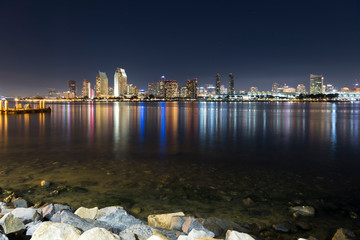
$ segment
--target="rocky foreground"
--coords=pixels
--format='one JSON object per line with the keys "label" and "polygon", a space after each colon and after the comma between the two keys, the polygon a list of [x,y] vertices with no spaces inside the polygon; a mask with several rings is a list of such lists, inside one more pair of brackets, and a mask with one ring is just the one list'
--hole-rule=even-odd
{"label": "rocky foreground", "polygon": [[[149,215],[146,223],[130,214],[120,206],[112,206],[99,209],[98,207],[90,208],[80,207],[76,211],[67,205],[50,203],[42,206],[29,206],[28,202],[21,198],[17,198],[12,193],[0,203],[0,223],[1,227],[0,240],[19,239],[46,240],[139,240],[210,240],[214,239],[241,240],[279,239],[279,233],[292,233],[300,230],[304,231],[304,238],[296,238],[300,240],[316,240],[316,238],[306,234],[306,230],[312,227],[304,222],[293,224],[289,222],[281,223],[270,226],[264,226],[260,224],[244,224],[232,222],[224,219],[214,218],[203,219],[187,216],[182,212],[154,215]],[[294,216],[299,215],[309,217],[315,215],[315,209],[310,206],[297,206],[290,209]],[[354,233],[347,229],[339,228],[331,239],[335,240],[358,239]]]}

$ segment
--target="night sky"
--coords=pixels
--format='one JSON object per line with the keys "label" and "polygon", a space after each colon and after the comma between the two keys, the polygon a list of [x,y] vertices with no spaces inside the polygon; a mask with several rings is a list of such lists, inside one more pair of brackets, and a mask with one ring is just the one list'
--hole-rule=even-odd
{"label": "night sky", "polygon": [[51,87],[64,92],[67,87],[67,80],[77,80],[79,90],[84,77],[94,84],[97,70],[105,71],[109,79],[109,86],[113,86],[113,77],[116,66],[125,68],[128,76],[128,82],[143,88],[147,88],[147,83],[158,80],[161,75],[179,81],[180,85],[185,84],[186,79],[198,77],[199,86],[215,82],[215,77],[218,72],[222,75],[223,84],[227,85],[228,73],[232,72],[235,77],[235,90],[248,90],[252,86],[257,86],[261,90],[269,90],[274,81],[292,86],[302,83],[309,87],[309,73],[324,74],[325,83],[333,83],[336,87],[351,86],[360,76],[360,0],[332,1],[271,1],[267,0],[229,1],[53,1],[30,1],[2,0],[0,8],[0,95],[33,96],[37,93],[46,94]]}

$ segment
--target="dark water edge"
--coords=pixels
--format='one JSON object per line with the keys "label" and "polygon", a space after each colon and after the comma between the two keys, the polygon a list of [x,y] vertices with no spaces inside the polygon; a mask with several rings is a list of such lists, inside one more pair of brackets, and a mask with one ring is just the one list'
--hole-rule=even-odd
{"label": "dark water edge", "polygon": [[[51,115],[28,116],[28,133],[24,135],[26,116],[8,117],[7,143],[5,142],[4,117],[0,123],[2,127],[0,182],[1,189],[12,189],[25,198],[33,202],[52,202],[67,203],[75,207],[83,206],[90,207],[97,206],[122,205],[128,209],[139,207],[143,210],[137,216],[144,219],[150,214],[180,211],[199,217],[214,216],[240,222],[274,224],[286,221],[304,221],[312,224],[313,230],[290,235],[280,234],[283,238],[293,239],[297,236],[311,235],[321,239],[329,239],[338,227],[346,227],[358,233],[360,228],[359,219],[352,219],[350,214],[360,212],[360,194],[358,152],[359,142],[353,141],[358,139],[358,106],[336,105],[336,112],[332,112],[334,105],[294,105],[270,106],[261,104],[256,106],[242,105],[215,108],[205,106],[211,113],[204,113],[204,106],[169,106],[164,116],[166,138],[163,146],[161,140],[161,125],[156,125],[163,115],[157,105],[150,105],[143,113],[140,105],[132,105],[128,111],[126,107],[119,112],[129,114],[129,121],[119,130],[126,142],[119,140],[120,148],[115,148],[116,132],[112,130],[116,125],[115,117],[116,109],[111,105],[96,105],[93,118],[86,105],[86,111],[77,105],[55,106]],[[313,217],[301,217],[295,220],[289,210],[289,206],[308,205],[315,207],[317,214]],[[83,135],[91,128],[85,123],[94,119],[94,142],[89,144],[88,137],[93,135]],[[206,116],[208,131],[196,129],[196,124],[201,122],[199,114]],[[44,179],[54,183],[50,189],[42,189],[39,182]],[[229,124],[230,115],[237,111],[242,118]],[[217,124],[210,125],[212,116],[219,116],[225,112],[226,117],[222,116]],[[281,123],[278,128],[270,123],[273,118]],[[183,114],[190,109],[192,114],[182,118]],[[59,190],[59,194],[51,196],[53,190]],[[249,204],[245,200],[249,198],[254,202]],[[249,125],[254,119],[258,122],[253,125]],[[73,113],[69,118],[66,111]],[[334,127],[334,113],[337,119]],[[108,117],[103,118],[104,110]],[[268,120],[264,127],[264,119]],[[77,110],[83,114],[77,115]],[[140,121],[142,117],[147,121]],[[334,143],[334,129],[336,134]]]}

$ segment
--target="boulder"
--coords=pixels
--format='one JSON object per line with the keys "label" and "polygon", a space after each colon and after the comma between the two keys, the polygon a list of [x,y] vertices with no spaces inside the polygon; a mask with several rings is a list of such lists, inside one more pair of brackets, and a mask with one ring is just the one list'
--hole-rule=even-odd
{"label": "boulder", "polygon": [[32,236],[33,234],[36,230],[42,223],[42,221],[38,221],[34,222],[31,222],[25,225],[26,229],[27,229],[26,234],[28,236]]}
{"label": "boulder", "polygon": [[148,218],[148,225],[152,227],[156,227],[168,229],[171,229],[171,221],[172,217],[177,216],[184,216],[186,215],[182,212],[176,212],[178,213],[173,213],[154,215],[149,215]]}
{"label": "boulder", "polygon": [[170,229],[181,231],[182,231],[182,227],[187,218],[188,217],[174,216],[171,218],[170,225]]}
{"label": "boulder", "polygon": [[188,240],[188,236],[186,235],[181,235],[176,239],[179,240]]}
{"label": "boulder", "polygon": [[127,214],[124,210],[117,209],[115,212],[113,212],[109,215],[98,218],[97,221],[98,221],[104,222],[110,225],[115,233],[118,233],[134,225],[139,224],[145,224],[140,220],[139,220],[132,216]]}
{"label": "boulder", "polygon": [[343,228],[341,228],[337,230],[332,239],[333,240],[353,240],[358,239],[355,234],[351,231],[347,229]]}
{"label": "boulder", "polygon": [[119,236],[114,234],[103,228],[99,228],[97,227],[86,231],[82,234],[78,240],[120,240],[120,238]]}
{"label": "boulder", "polygon": [[119,235],[121,239],[122,240],[138,240],[142,239],[146,240],[148,238],[143,238],[136,236],[135,235],[135,234],[128,232],[121,232]]}
{"label": "boulder", "polygon": [[188,235],[188,240],[195,240],[197,238],[212,238],[214,237],[214,233],[210,234],[209,233],[202,230],[200,230],[192,229]]}
{"label": "boulder", "polygon": [[6,203],[2,202],[0,202],[0,210],[8,209],[8,207]]}
{"label": "boulder", "polygon": [[17,198],[13,200],[12,199],[13,206],[16,208],[20,207],[21,208],[27,208],[28,206],[28,205],[27,201],[21,198]]}
{"label": "boulder", "polygon": [[199,230],[197,231],[202,231],[206,232],[208,236],[213,237],[215,236],[215,234],[207,229],[198,221],[193,217],[188,217],[184,223],[182,227],[182,231],[187,234],[188,234],[194,229]]}
{"label": "boulder", "polygon": [[13,215],[12,213],[7,213],[7,214],[3,216],[0,220],[0,224],[3,228],[5,234],[13,233],[25,229],[25,226],[21,220]]}
{"label": "boulder", "polygon": [[122,209],[124,208],[120,206],[110,206],[112,207],[107,207],[99,209],[96,215],[96,219],[101,218],[101,217],[110,215],[112,213],[117,211],[118,210],[123,210],[126,215],[126,211]]}
{"label": "boulder", "polygon": [[32,236],[31,240],[78,240],[81,234],[81,231],[73,226],[63,223],[43,222],[36,230]]}
{"label": "boulder", "polygon": [[0,233],[0,240],[9,240],[6,235]]}
{"label": "boulder", "polygon": [[315,209],[313,207],[309,206],[295,206],[297,207],[292,207],[291,206],[290,211],[293,213],[304,216],[314,216],[315,212]]}
{"label": "boulder", "polygon": [[285,223],[281,223],[272,225],[273,229],[278,232],[289,233],[296,233],[297,231],[297,229],[295,225],[289,222],[283,222]]}
{"label": "boulder", "polygon": [[23,223],[26,223],[40,220],[41,218],[41,216],[36,209],[30,208],[15,208],[11,213],[15,216],[19,218]]}
{"label": "boulder", "polygon": [[10,213],[15,209],[3,209],[0,214],[0,216],[3,216],[9,213]]}
{"label": "boulder", "polygon": [[229,230],[234,230],[240,232],[249,233],[251,232],[249,227],[247,226],[243,226],[241,225],[225,219],[222,219],[214,217],[211,217],[201,222],[204,227],[215,234],[216,237],[223,236],[225,236],[226,231]]}
{"label": "boulder", "polygon": [[60,204],[49,204],[47,205],[41,209],[43,217],[43,218],[47,219],[51,219],[52,216],[59,211],[65,210],[69,210],[70,212],[71,208],[69,206]]}
{"label": "boulder", "polygon": [[96,217],[98,211],[98,207],[90,208],[81,207],[79,208],[75,211],[75,214],[82,218],[90,219],[94,220]]}
{"label": "boulder", "polygon": [[68,224],[78,228],[79,229],[83,231],[86,231],[95,227],[95,226],[84,219],[76,215],[70,211],[68,210],[62,210],[60,214],[60,222]]}
{"label": "boulder", "polygon": [[235,231],[228,230],[226,233],[226,235],[225,240],[255,240],[252,236],[246,233],[243,233]]}
{"label": "boulder", "polygon": [[144,224],[135,224],[124,230],[119,234],[131,233],[135,234],[139,236],[143,236],[147,238],[148,238],[152,236],[154,232],[154,229],[151,227]]}
{"label": "boulder", "polygon": [[61,211],[59,211],[55,213],[50,219],[51,222],[56,222],[60,223],[61,221]]}

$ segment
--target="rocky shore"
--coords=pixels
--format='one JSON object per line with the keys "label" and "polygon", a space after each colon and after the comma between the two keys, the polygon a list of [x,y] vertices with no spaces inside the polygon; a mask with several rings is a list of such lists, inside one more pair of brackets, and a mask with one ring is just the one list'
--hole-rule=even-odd
{"label": "rocky shore", "polygon": [[[313,226],[303,219],[315,217],[315,209],[311,206],[294,206],[289,209],[289,214],[293,215],[294,221],[276,223],[269,225],[258,223],[251,224],[235,222],[214,217],[205,218],[196,218],[181,211],[172,213],[148,215],[147,221],[135,217],[141,209],[136,208],[130,209],[125,209],[121,206],[111,206],[102,208],[94,207],[90,208],[82,207],[75,209],[65,204],[51,203],[40,203],[32,204],[10,191],[2,191],[7,195],[0,204],[0,227],[1,225],[0,240],[22,239],[43,240],[100,240],[104,239],[139,240],[207,240],[215,239],[236,240],[283,239],[317,240],[316,236],[311,236],[308,232]],[[348,229],[340,228],[329,234],[328,239],[337,240],[358,239],[355,233]],[[50,183],[42,180],[41,186],[47,188]]]}

